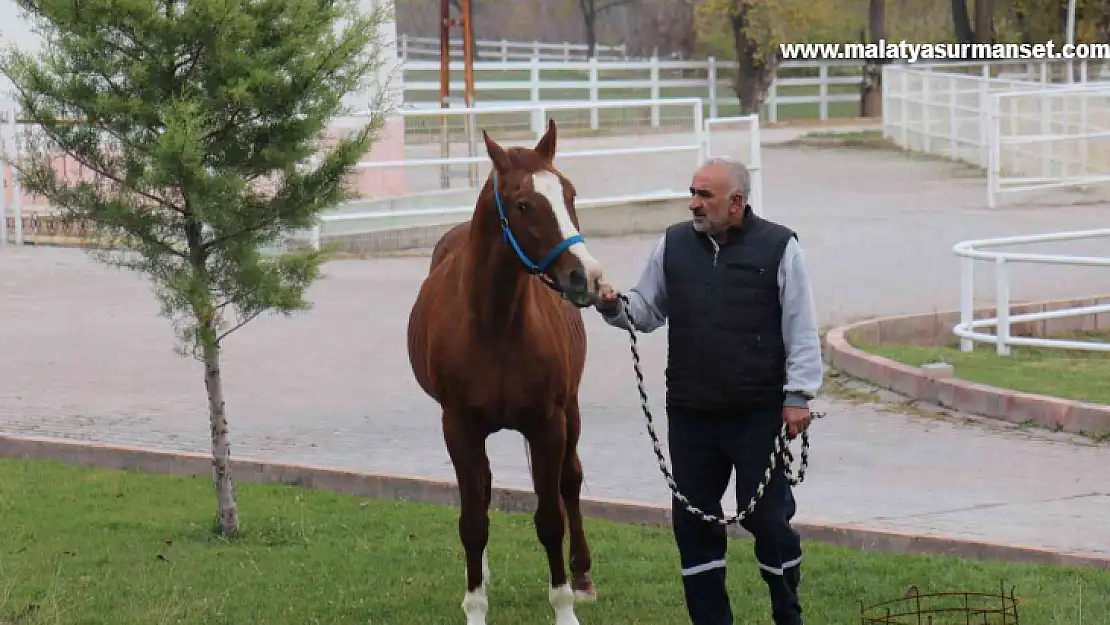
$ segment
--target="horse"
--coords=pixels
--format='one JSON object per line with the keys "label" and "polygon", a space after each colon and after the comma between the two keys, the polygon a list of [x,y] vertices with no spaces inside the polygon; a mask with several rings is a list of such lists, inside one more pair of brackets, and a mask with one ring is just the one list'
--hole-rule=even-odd
{"label": "horse", "polygon": [[[492,477],[486,446],[487,436],[507,428],[523,435],[530,462],[536,505],[534,525],[550,566],[548,597],[558,625],[578,625],[573,604],[597,599],[590,575],[592,561],[579,504],[584,472],[577,451],[581,427],[578,393],[585,365],[587,344],[581,309],[596,303],[602,278],[601,265],[589,252],[579,231],[573,183],[553,166],[558,134],[553,119],[534,148],[503,147],[482,131],[492,169],[479,194],[471,218],[447,231],[434,246],[428,274],[424,279],[408,320],[409,361],[421,389],[441,406],[443,437],[457,477],[460,501],[458,531],[465,552],[466,591],[461,605],[469,625],[485,625],[489,606],[487,593],[490,579],[487,555]],[[572,579],[568,582],[562,549],[567,525],[569,529],[569,567]]]}

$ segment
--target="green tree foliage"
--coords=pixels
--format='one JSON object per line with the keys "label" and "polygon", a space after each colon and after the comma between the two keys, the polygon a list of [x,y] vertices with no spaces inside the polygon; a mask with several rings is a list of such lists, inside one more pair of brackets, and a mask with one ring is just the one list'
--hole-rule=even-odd
{"label": "green tree foliage", "polygon": [[[380,85],[368,123],[320,155],[314,169],[302,165],[318,152],[320,138],[331,120],[344,112],[344,95],[366,90],[379,71],[383,46],[378,27],[389,7],[365,13],[355,0],[18,0],[44,39],[44,52],[38,57],[12,50],[6,54],[1,67],[14,84],[22,117],[37,128],[26,155],[15,165],[27,190],[45,197],[67,219],[93,224],[99,235],[120,241],[124,249],[99,251],[100,260],[149,275],[166,316],[175,320],[183,350],[202,360],[208,396],[219,519],[223,533],[235,533],[239,524],[230,469],[230,448],[220,372],[220,342],[233,330],[266,311],[288,314],[310,307],[303,292],[317,276],[320,259],[315,253],[266,254],[263,250],[279,241],[283,232],[311,227],[320,212],[350,197],[348,181],[355,165],[369,149],[387,110],[386,85]],[[92,173],[74,181],[58,173],[53,161],[64,154]]]}
{"label": "green tree foliage", "polygon": [[734,60],[737,66],[734,86],[744,114],[759,112],[767,89],[773,81],[782,60],[778,48],[781,43],[808,41],[835,27],[835,19],[840,17],[835,0],[705,0],[698,7],[695,20],[700,48],[715,55]]}

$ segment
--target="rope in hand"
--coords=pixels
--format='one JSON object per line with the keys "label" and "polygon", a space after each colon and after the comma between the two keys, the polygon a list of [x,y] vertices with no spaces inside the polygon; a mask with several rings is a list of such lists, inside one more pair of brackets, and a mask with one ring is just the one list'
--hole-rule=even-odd
{"label": "rope in hand", "polygon": [[[754,511],[758,502],[762,497],[781,458],[785,475],[791,485],[798,485],[804,480],[807,469],[810,443],[807,430],[801,433],[801,457],[797,477],[794,476],[792,466],[794,458],[789,446],[790,437],[788,424],[784,423],[782,429],[774,442],[774,448],[770,456],[768,466],[752,498],[744,509],[729,517],[719,517],[706,512],[693,505],[686,496],[681,493],[667,465],[660,441],[655,431],[653,418],[645,389],[635,330],[630,321],[628,330],[630,341],[630,346],[642,408],[646,421],[647,430],[652,442],[659,466],[675,499],[682,503],[686,510],[706,522],[727,526],[741,522]],[[618,292],[617,297],[622,302],[625,312],[630,308],[630,303],[626,295]],[[812,418],[823,418],[825,413],[811,412]]]}

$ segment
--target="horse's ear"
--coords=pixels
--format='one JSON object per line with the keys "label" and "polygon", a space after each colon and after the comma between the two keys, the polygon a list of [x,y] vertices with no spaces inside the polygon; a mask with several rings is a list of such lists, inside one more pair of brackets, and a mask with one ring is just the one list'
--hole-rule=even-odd
{"label": "horse's ear", "polygon": [[510,161],[505,151],[497,142],[493,140],[485,130],[483,130],[483,137],[486,147],[487,152],[495,169],[501,174],[505,174],[510,169]]}
{"label": "horse's ear", "polygon": [[546,160],[550,162],[554,160],[556,150],[557,134],[556,125],[553,119],[549,119],[548,129],[534,148],[535,152]]}

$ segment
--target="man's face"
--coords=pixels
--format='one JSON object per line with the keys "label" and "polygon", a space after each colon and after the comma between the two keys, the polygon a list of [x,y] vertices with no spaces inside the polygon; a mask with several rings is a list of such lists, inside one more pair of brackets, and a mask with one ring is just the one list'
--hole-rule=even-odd
{"label": "man's face", "polygon": [[730,196],[730,177],[728,167],[723,165],[707,165],[697,170],[692,179],[690,209],[694,228],[699,232],[709,234],[718,234],[727,230],[730,224],[730,209],[737,203],[743,204],[738,195]]}

